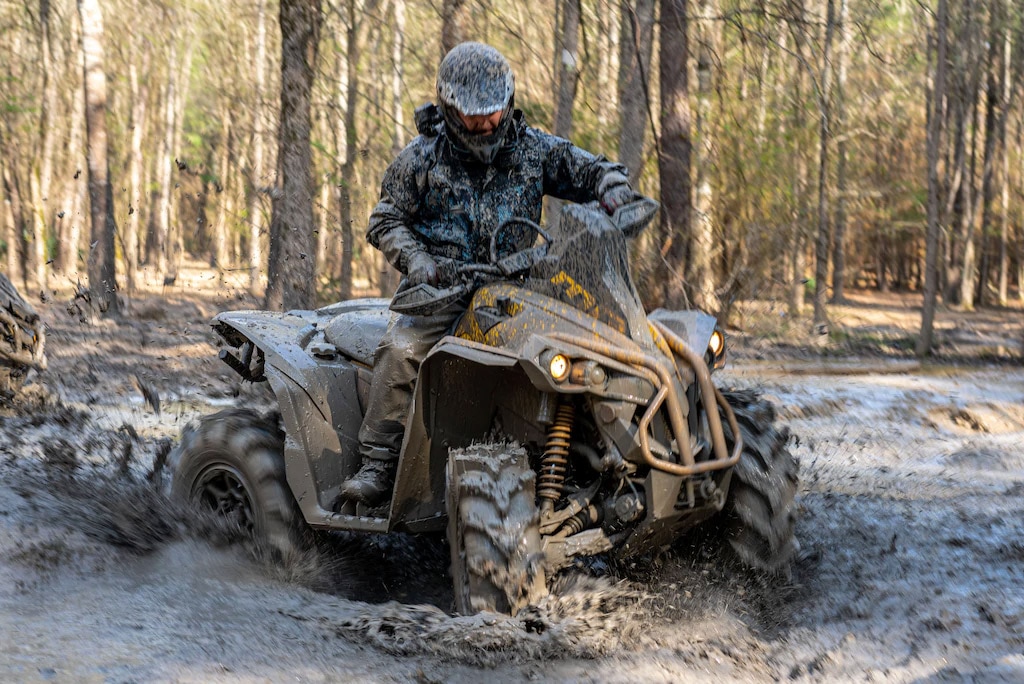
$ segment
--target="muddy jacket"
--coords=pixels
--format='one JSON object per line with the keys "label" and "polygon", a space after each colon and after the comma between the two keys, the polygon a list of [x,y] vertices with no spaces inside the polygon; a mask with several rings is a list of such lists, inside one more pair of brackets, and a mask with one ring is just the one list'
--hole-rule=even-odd
{"label": "muddy jacket", "polygon": [[[605,178],[624,178],[627,169],[574,146],[568,141],[529,127],[518,109],[506,143],[492,164],[485,165],[460,152],[445,134],[443,123],[438,123],[411,142],[395,159],[384,174],[380,200],[371,215],[366,238],[380,250],[391,264],[405,274],[407,260],[416,250],[465,262],[488,263],[491,233],[508,218],[521,217],[539,223],[544,195],[579,203],[598,200]],[[528,247],[528,230],[502,230],[499,247],[502,253]]]}

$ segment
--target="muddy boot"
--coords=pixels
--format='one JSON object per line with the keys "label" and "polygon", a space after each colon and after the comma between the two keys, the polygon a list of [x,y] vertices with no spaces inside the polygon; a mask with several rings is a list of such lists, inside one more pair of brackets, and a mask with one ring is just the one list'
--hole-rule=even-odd
{"label": "muddy boot", "polygon": [[381,504],[392,489],[394,476],[394,462],[364,458],[360,470],[353,476],[344,482],[340,491],[341,498],[358,502],[371,507]]}

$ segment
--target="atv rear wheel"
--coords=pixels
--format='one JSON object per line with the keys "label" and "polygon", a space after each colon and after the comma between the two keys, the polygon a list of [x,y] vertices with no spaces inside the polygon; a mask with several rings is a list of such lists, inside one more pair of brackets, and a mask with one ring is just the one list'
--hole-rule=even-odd
{"label": "atv rear wheel", "polygon": [[460,615],[487,611],[515,615],[547,594],[537,506],[535,499],[535,474],[529,467],[525,450],[514,445],[482,444],[450,452],[447,473],[448,538],[452,557],[451,572],[454,584],[455,608]]}
{"label": "atv rear wheel", "polygon": [[[789,429],[775,427],[775,408],[755,392],[746,390],[723,391],[727,401],[734,411],[743,441],[743,451],[733,470],[731,484],[723,513],[724,532],[730,545],[743,563],[757,570],[773,574],[787,574],[794,554],[798,547],[794,534],[796,515],[794,499],[798,481],[798,463],[787,448]],[[734,439],[728,424],[723,420],[728,445],[731,449]]]}
{"label": "atv rear wheel", "polygon": [[279,560],[293,557],[305,547],[308,533],[286,481],[282,437],[275,421],[244,409],[229,409],[205,417],[185,428],[181,443],[168,457],[167,466],[171,474],[171,496],[196,508],[223,517],[257,545],[257,549],[269,552]]}

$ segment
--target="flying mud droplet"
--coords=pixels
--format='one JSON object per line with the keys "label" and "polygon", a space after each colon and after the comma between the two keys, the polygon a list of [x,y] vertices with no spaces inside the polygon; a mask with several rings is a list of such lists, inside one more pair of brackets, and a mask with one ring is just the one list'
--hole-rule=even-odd
{"label": "flying mud droplet", "polygon": [[137,387],[142,394],[145,402],[153,411],[156,415],[160,415],[160,399],[158,391],[149,384],[145,382],[137,375],[133,375],[133,379]]}

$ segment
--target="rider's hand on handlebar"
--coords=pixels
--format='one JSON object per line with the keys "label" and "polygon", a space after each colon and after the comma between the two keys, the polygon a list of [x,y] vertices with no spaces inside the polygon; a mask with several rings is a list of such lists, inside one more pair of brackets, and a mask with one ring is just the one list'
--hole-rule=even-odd
{"label": "rider's hand on handlebar", "polygon": [[460,280],[460,268],[464,263],[456,259],[440,256],[434,258],[437,268],[439,286],[449,286],[456,283]]}
{"label": "rider's hand on handlebar", "polygon": [[410,285],[414,286],[424,284],[437,285],[439,280],[438,266],[434,259],[425,252],[414,252],[407,260],[407,274]]}
{"label": "rider's hand on handlebar", "polygon": [[613,214],[615,210],[631,201],[636,197],[636,193],[632,189],[627,183],[621,183],[613,186],[606,189],[601,196],[600,201],[601,205],[609,215]]}

